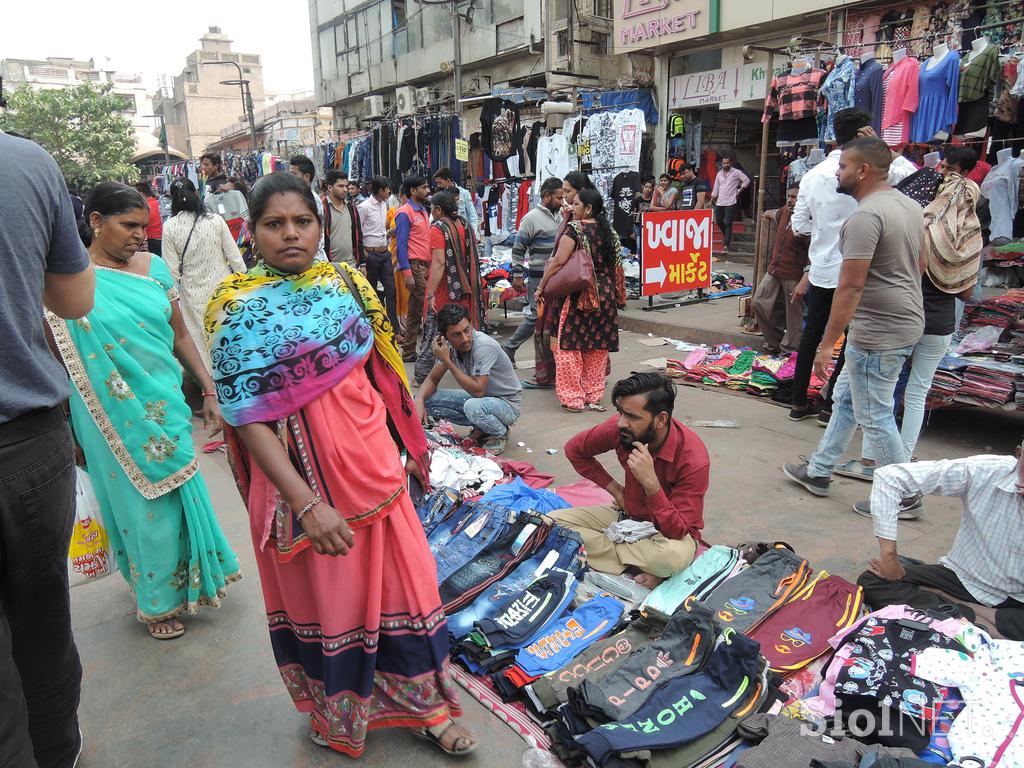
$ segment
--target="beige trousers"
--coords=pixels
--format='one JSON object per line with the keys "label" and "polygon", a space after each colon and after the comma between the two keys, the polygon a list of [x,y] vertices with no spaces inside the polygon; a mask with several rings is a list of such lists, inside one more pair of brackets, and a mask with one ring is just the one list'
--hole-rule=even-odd
{"label": "beige trousers", "polygon": [[692,563],[695,551],[695,543],[689,535],[679,540],[668,539],[661,534],[632,543],[614,544],[604,533],[605,529],[617,520],[620,513],[617,507],[609,505],[561,509],[548,514],[558,524],[577,532],[582,538],[589,566],[596,571],[620,575],[627,567],[634,567],[646,573],[665,578],[685,569]]}

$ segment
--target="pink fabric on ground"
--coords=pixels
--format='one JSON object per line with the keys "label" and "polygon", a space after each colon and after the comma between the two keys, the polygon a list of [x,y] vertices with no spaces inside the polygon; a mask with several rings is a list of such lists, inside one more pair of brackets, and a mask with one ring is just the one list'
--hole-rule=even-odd
{"label": "pink fabric on ground", "polygon": [[581,507],[605,505],[613,503],[613,497],[604,489],[586,478],[575,483],[557,488],[555,492],[563,499],[573,507]]}

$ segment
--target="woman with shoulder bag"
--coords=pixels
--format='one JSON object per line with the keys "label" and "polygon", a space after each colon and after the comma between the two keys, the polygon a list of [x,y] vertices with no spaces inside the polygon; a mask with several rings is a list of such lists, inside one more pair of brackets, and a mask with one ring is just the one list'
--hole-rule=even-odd
{"label": "woman with shoulder bag", "polygon": [[180,293],[180,303],[186,327],[200,353],[207,372],[213,371],[204,328],[204,314],[208,303],[218,285],[231,274],[246,272],[246,266],[236,242],[223,218],[207,212],[191,181],[186,179],[175,182],[171,188],[172,216],[165,224],[163,231],[163,254]]}
{"label": "woman with shoulder bag", "polygon": [[[618,307],[625,305],[625,287],[618,239],[608,222],[600,193],[592,189],[579,191],[574,203],[573,218],[569,223],[553,257],[548,264],[538,289],[538,299],[542,299],[549,286],[558,284],[557,276],[565,269],[577,273],[577,266],[569,261],[592,259],[593,284],[567,296],[561,307],[554,352],[556,367],[556,391],[563,408],[575,414],[586,409],[602,412],[607,409],[599,404],[604,394],[610,352],[618,351]],[[586,264],[579,272],[586,273]]]}

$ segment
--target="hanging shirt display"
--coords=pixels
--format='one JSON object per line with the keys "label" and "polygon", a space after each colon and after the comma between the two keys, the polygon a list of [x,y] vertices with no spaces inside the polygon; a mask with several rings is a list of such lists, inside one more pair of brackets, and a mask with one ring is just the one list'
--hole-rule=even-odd
{"label": "hanging shirt display", "polygon": [[952,133],[957,116],[960,57],[956,51],[948,51],[941,60],[930,59],[919,67],[919,101],[918,108],[913,117],[911,128],[911,141],[919,143],[927,143],[939,132]]}
{"label": "hanging shirt display", "polygon": [[633,232],[633,201],[639,195],[641,187],[639,173],[635,171],[621,172],[613,178],[611,194],[614,207],[612,219],[613,227],[621,238],[632,238]]}
{"label": "hanging shirt display", "polygon": [[870,115],[872,119],[871,125],[877,134],[882,135],[883,94],[882,89],[882,79],[884,68],[875,58],[862,63],[856,76],[855,91],[855,106]]}
{"label": "hanging shirt display", "polygon": [[839,111],[853,106],[855,99],[856,68],[852,59],[844,55],[825,79],[820,91],[820,95],[827,105],[827,114],[822,126],[819,138],[823,142],[831,143],[835,141],[834,124],[834,116]]}
{"label": "hanging shirt display", "polygon": [[556,134],[540,138],[537,143],[536,194],[540,194],[540,187],[546,179],[554,177],[562,179],[571,169],[569,144],[564,134]]}
{"label": "hanging shirt display", "polygon": [[987,128],[992,92],[995,84],[1000,75],[1000,69],[996,47],[986,42],[980,52],[972,50],[964,57],[960,65],[959,84],[959,105],[955,131],[959,135],[975,134]]}
{"label": "hanging shirt display", "polygon": [[882,123],[882,138],[891,146],[897,146],[908,142],[912,117],[919,105],[919,75],[920,63],[915,59],[909,56],[886,67],[882,80],[884,108]]}
{"label": "hanging shirt display", "polygon": [[583,140],[589,140],[590,150],[590,160],[594,170],[609,170],[616,167],[617,135],[615,129],[615,113],[600,113],[590,117],[582,133]]}
{"label": "hanging shirt display", "polygon": [[492,99],[485,102],[480,118],[482,147],[492,160],[499,162],[507,160],[516,150],[514,140],[519,128],[519,114],[518,107],[510,101],[498,99]]}
{"label": "hanging shirt display", "polygon": [[626,109],[614,114],[612,123],[615,133],[614,166],[639,172],[642,138],[645,128],[645,120],[643,111],[638,109]]}

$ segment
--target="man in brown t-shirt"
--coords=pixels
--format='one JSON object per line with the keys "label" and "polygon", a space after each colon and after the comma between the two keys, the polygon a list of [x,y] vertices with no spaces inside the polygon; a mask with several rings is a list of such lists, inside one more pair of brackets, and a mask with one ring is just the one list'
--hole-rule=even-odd
{"label": "man in brown t-shirt", "polygon": [[[840,241],[843,262],[829,320],[813,366],[820,378],[827,378],[825,370],[836,342],[847,327],[846,364],[835,386],[833,414],[823,438],[807,464],[785,464],[783,472],[816,496],[827,496],[834,465],[847,448],[859,423],[873,449],[878,466],[906,462],[907,458],[893,414],[893,395],[901,370],[923,332],[924,316],[921,291],[923,212],[914,201],[890,187],[886,180],[892,153],[881,138],[858,138],[844,147],[837,174],[839,191],[853,196],[860,205],[843,225]],[[906,500],[900,517],[916,517],[920,512],[920,498]]]}
{"label": "man in brown t-shirt", "polygon": [[759,283],[752,305],[754,315],[764,338],[765,350],[773,354],[783,353],[788,354],[798,349],[802,331],[804,302],[802,295],[794,295],[794,290],[799,282],[808,263],[809,237],[795,232],[791,225],[791,215],[796,203],[798,187],[788,189],[786,206],[763,214],[765,218],[774,222],[776,226],[775,240],[767,270]]}

